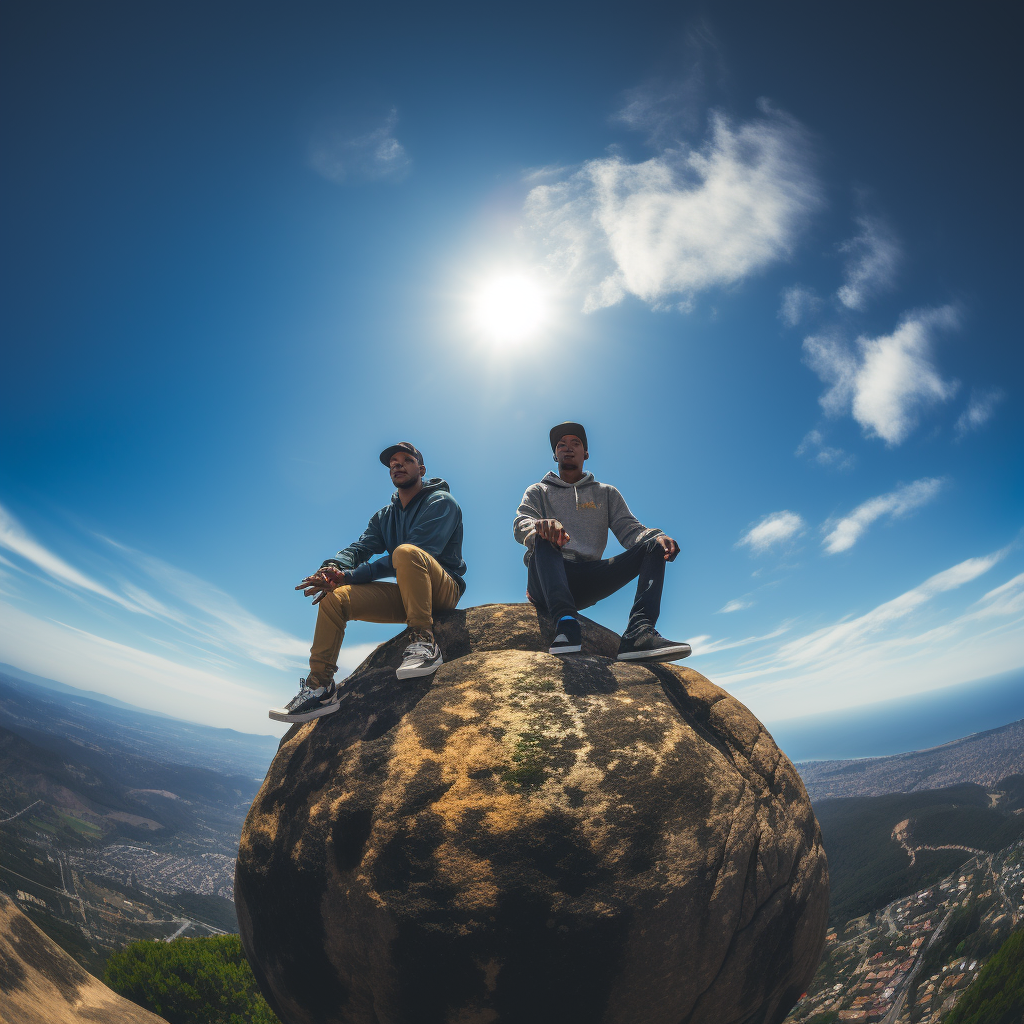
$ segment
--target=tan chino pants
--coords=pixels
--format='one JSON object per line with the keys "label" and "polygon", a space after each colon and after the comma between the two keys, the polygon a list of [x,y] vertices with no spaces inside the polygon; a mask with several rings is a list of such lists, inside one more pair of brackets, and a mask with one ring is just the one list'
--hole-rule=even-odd
{"label": "tan chino pants", "polygon": [[460,596],[458,585],[433,556],[414,545],[402,544],[391,555],[398,583],[375,582],[340,586],[320,602],[310,657],[310,686],[326,685],[333,679],[347,623],[353,620],[386,623],[406,623],[414,630],[431,630],[433,625],[432,611],[455,608]]}

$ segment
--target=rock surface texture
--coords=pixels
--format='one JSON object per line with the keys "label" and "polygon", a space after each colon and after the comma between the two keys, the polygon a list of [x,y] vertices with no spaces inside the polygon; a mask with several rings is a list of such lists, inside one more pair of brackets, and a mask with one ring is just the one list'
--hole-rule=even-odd
{"label": "rock surface texture", "polygon": [[166,1024],[164,1019],[123,998],[87,972],[28,919],[9,897],[0,892],[0,1023],[10,1024]]}
{"label": "rock surface texture", "polygon": [[405,635],[379,647],[349,679],[350,693],[336,714],[290,729],[243,826],[234,887],[242,940],[264,994],[285,1024],[778,1024],[809,983],[824,944],[829,877],[819,830],[799,775],[747,708],[696,672],[677,666],[615,663],[618,636],[584,619],[584,655],[560,660],[546,653],[551,630],[528,605],[489,605],[444,614],[435,628],[446,662],[432,679],[396,681]]}

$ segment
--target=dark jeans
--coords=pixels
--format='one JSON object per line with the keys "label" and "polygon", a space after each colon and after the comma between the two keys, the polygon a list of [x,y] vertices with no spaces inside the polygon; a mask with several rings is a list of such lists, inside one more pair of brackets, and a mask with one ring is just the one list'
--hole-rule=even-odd
{"label": "dark jeans", "polygon": [[540,612],[555,617],[576,616],[578,609],[586,608],[607,597],[638,577],[636,596],[623,637],[634,639],[645,630],[654,627],[659,616],[665,569],[664,551],[653,537],[612,558],[592,561],[567,561],[559,549],[548,541],[537,538],[528,571],[528,592]]}

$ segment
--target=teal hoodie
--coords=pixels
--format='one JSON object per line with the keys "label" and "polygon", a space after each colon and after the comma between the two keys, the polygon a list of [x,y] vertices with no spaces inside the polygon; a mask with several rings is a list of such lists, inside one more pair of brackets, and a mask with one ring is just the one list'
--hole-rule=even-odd
{"label": "teal hoodie", "polygon": [[[404,509],[396,489],[390,503],[374,514],[360,538],[323,563],[343,569],[353,583],[366,583],[396,575],[390,554],[401,544],[412,544],[432,555],[456,582],[462,595],[467,587],[463,578],[467,568],[462,556],[463,529],[461,508],[450,493],[448,483],[439,477],[425,480],[422,488]],[[371,555],[385,553],[383,557],[370,562]]]}

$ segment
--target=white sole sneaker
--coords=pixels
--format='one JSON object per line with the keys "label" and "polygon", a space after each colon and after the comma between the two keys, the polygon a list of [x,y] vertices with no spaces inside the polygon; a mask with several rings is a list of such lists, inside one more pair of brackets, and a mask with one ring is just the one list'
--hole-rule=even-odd
{"label": "white sole sneaker", "polygon": [[421,677],[433,674],[443,663],[443,658],[439,651],[435,658],[428,660],[422,660],[409,666],[404,663],[396,671],[396,675],[398,679],[405,679]]}
{"label": "white sole sneaker", "polygon": [[668,661],[681,660],[689,656],[693,652],[687,643],[648,651],[636,651],[617,655],[616,661]]}
{"label": "white sole sneaker", "polygon": [[303,712],[289,714],[285,709],[271,709],[268,714],[269,719],[291,724],[302,723],[331,714],[340,709],[340,693],[335,700]]}

